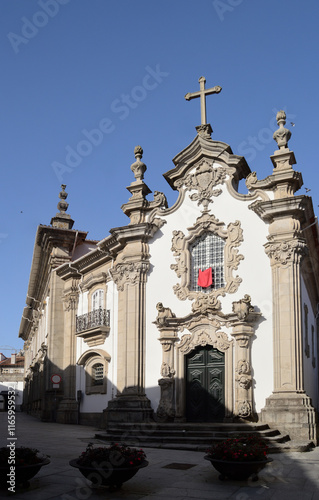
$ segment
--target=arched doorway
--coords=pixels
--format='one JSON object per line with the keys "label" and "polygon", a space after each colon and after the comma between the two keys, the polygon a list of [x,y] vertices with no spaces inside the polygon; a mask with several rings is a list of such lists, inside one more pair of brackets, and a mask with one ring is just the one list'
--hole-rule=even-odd
{"label": "arched doorway", "polygon": [[225,354],[210,345],[198,346],[185,356],[186,392],[186,420],[192,422],[216,422],[223,421],[225,414]]}

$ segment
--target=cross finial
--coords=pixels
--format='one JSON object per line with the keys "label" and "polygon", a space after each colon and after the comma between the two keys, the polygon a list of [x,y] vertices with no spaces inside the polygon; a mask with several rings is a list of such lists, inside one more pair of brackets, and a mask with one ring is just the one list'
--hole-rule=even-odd
{"label": "cross finial", "polygon": [[205,125],[207,124],[206,117],[206,95],[215,94],[215,93],[219,93],[222,89],[220,86],[216,86],[212,88],[208,89],[205,89],[205,86],[206,80],[203,76],[199,78],[200,88],[199,92],[189,93],[186,94],[185,97],[186,100],[190,100],[195,98],[200,97],[201,117],[201,125]]}

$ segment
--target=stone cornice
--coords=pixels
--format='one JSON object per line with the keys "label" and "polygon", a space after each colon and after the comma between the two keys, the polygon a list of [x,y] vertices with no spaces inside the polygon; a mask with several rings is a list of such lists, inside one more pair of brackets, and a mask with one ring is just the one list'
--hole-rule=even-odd
{"label": "stone cornice", "polygon": [[309,211],[309,206],[308,197],[301,195],[297,196],[267,201],[261,201],[257,200],[248,207],[252,210],[264,221],[268,223],[273,222],[276,218],[286,216],[292,216],[302,221],[306,220],[306,210]]}
{"label": "stone cornice", "polygon": [[154,219],[151,223],[144,223],[133,225],[134,224],[111,229],[109,236],[98,243],[97,248],[69,264],[69,262],[59,267],[56,271],[58,275],[64,280],[81,275],[90,271],[100,265],[115,260],[117,256],[129,242],[139,241],[146,242],[154,235],[159,228],[164,223],[158,219]]}
{"label": "stone cornice", "polygon": [[66,253],[68,256],[71,252],[77,239],[85,239],[87,233],[74,230],[55,228],[50,226],[40,225],[37,230],[31,267],[26,303],[30,307],[24,309],[23,315],[19,330],[19,336],[25,339],[28,337],[32,326],[32,318],[29,318],[29,311],[36,310],[41,302],[47,286],[49,277],[49,272],[52,266],[52,258],[51,253],[54,248],[64,248],[68,251]]}

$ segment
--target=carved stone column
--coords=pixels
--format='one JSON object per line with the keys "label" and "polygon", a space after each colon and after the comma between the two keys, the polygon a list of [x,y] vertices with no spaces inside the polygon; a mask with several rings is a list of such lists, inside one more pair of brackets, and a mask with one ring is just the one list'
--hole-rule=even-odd
{"label": "carved stone column", "polygon": [[158,315],[155,323],[159,329],[160,335],[159,340],[162,346],[162,351],[161,378],[158,382],[161,389],[161,396],[156,416],[158,421],[166,422],[167,421],[173,421],[175,416],[175,371],[174,360],[175,356],[174,349],[175,341],[176,343],[179,339],[177,335],[178,325],[176,324],[176,320],[170,321],[170,318],[176,318],[169,308],[164,308],[161,302],[157,304]]}
{"label": "carved stone column", "polygon": [[71,423],[76,424],[78,417],[78,404],[76,400],[76,321],[76,314],[78,303],[79,293],[76,279],[73,279],[71,287],[67,289],[63,296],[64,317],[65,333],[64,337],[63,366],[62,385],[63,383],[63,398],[60,403],[57,413],[57,422],[62,423]]}
{"label": "carved stone column", "polygon": [[118,324],[118,363],[117,394],[116,398],[109,402],[107,409],[107,422],[140,422],[150,420],[153,411],[149,400],[145,394],[145,287],[149,265],[148,261],[133,261],[119,263],[112,269],[112,276],[118,288],[119,319]]}
{"label": "carved stone column", "polygon": [[254,309],[251,305],[249,296],[245,295],[244,299],[237,302],[233,302],[233,311],[239,319],[233,323],[233,327],[232,336],[236,339],[235,352],[235,408],[234,415],[238,418],[252,421],[256,419],[254,412],[252,385],[251,364],[251,347],[252,337],[255,333],[253,324],[260,314],[254,313]]}

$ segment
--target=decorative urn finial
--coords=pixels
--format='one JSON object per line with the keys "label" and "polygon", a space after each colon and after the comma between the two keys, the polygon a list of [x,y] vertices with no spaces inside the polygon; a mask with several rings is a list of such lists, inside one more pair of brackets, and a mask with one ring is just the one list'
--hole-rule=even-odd
{"label": "decorative urn finial", "polygon": [[135,179],[139,181],[144,179],[144,174],[147,168],[145,164],[141,161],[141,159],[143,155],[143,150],[141,146],[136,146],[134,149],[134,153],[136,160],[131,166],[131,170],[133,171]]}
{"label": "decorative urn finial", "polygon": [[65,214],[69,205],[69,204],[65,201],[68,195],[69,194],[65,192],[66,185],[64,184],[61,185],[62,190],[59,194],[60,201],[59,202],[57,206],[57,207],[60,212],[60,214]]}
{"label": "decorative urn finial", "polygon": [[274,132],[273,137],[276,142],[277,142],[279,149],[283,149],[287,148],[288,142],[290,139],[291,135],[291,131],[285,128],[284,126],[286,122],[286,113],[282,110],[281,110],[277,113],[276,117],[277,123],[279,127],[279,129]]}

